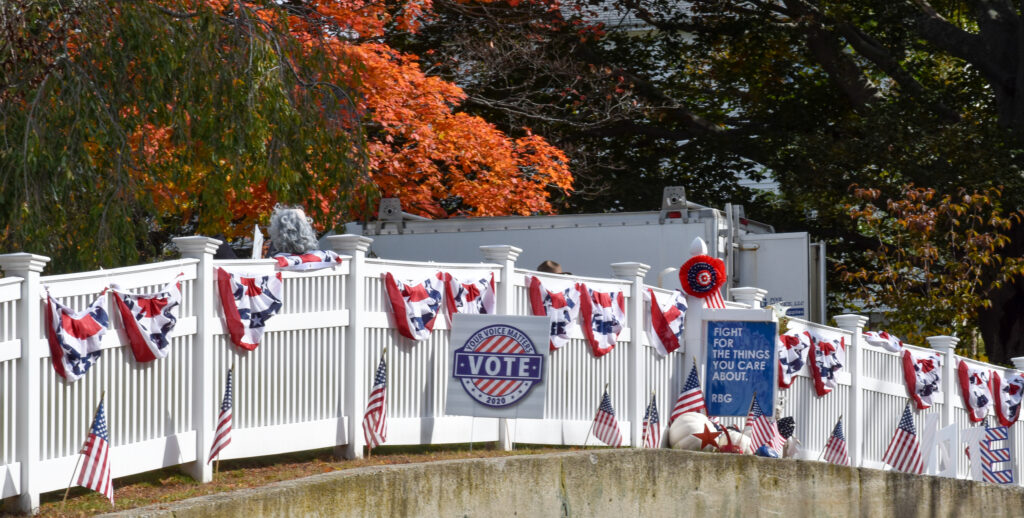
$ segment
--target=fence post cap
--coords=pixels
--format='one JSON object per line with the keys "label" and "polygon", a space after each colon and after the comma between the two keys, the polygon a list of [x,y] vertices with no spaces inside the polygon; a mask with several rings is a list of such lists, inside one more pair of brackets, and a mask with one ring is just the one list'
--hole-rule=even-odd
{"label": "fence post cap", "polygon": [[204,254],[212,255],[215,254],[222,241],[217,239],[204,236],[186,236],[172,238],[173,242],[181,252],[183,256],[190,257],[200,256]]}
{"label": "fence post cap", "polygon": [[840,328],[848,331],[857,332],[861,331],[868,321],[868,317],[856,314],[845,314],[841,315],[837,315],[833,317]]}
{"label": "fence post cap", "polygon": [[960,340],[959,338],[953,336],[942,335],[936,336],[927,337],[926,339],[932,348],[943,352],[952,351]]}
{"label": "fence post cap", "polygon": [[50,257],[23,252],[20,253],[0,254],[0,268],[7,274],[13,274],[16,272],[33,272],[37,273],[42,272],[46,265],[51,259]]}
{"label": "fence post cap", "polygon": [[332,250],[339,253],[343,253],[347,255],[353,255],[354,252],[368,252],[373,239],[369,237],[355,234],[344,234],[342,235],[332,235],[325,238],[325,240]]}
{"label": "fence post cap", "polygon": [[515,261],[522,252],[522,249],[511,245],[483,245],[479,247],[480,251],[487,260],[497,263],[508,261]]}
{"label": "fence post cap", "polygon": [[642,277],[650,270],[650,266],[646,264],[637,262],[622,262],[618,263],[612,263],[611,266],[614,277],[621,279],[631,279],[635,277]]}

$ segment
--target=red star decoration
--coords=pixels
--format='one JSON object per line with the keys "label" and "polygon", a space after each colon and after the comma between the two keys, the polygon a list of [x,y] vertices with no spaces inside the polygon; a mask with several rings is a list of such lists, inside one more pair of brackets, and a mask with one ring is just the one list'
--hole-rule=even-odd
{"label": "red star decoration", "polygon": [[691,434],[695,437],[699,438],[701,441],[700,450],[703,450],[705,446],[709,445],[717,449],[717,445],[716,438],[723,432],[717,431],[712,432],[709,428],[707,424],[704,424],[704,431],[700,433]]}

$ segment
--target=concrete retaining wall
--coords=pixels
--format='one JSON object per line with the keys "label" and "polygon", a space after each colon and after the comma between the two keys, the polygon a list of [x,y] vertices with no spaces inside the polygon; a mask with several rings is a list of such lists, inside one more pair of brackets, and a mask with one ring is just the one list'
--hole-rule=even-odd
{"label": "concrete retaining wall", "polygon": [[287,516],[478,517],[504,516],[653,517],[705,516],[717,518],[775,516],[787,518],[856,517],[880,518],[1019,516],[1024,514],[1023,489],[935,477],[914,476],[876,470],[846,468],[815,462],[666,450],[603,450],[360,468],[335,472],[277,484],[108,515],[113,516],[172,516],[176,517],[243,516],[250,518]]}

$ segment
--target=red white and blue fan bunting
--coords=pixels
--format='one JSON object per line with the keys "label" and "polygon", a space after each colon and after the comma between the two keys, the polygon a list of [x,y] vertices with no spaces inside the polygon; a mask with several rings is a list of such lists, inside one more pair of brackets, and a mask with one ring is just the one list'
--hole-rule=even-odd
{"label": "red white and blue fan bunting", "polygon": [[809,350],[813,339],[808,331],[791,331],[779,336],[778,349],[778,360],[779,378],[778,383],[780,388],[788,388],[792,385],[794,376],[806,371]]}
{"label": "red white and blue fan bunting", "polygon": [[810,368],[817,395],[823,396],[829,393],[837,386],[836,373],[842,368],[845,361],[845,342],[843,337],[831,338],[825,338],[821,336],[813,335],[809,354],[810,360]]}
{"label": "red white and blue fan bunting", "polygon": [[902,356],[904,375],[908,391],[911,397],[915,401],[917,409],[927,409],[932,405],[934,395],[940,391],[941,375],[941,366],[942,360],[940,355],[934,353],[920,352],[904,349]]}
{"label": "red white and blue fan bunting", "polygon": [[683,339],[685,315],[687,308],[684,294],[676,290],[663,304],[659,303],[653,290],[649,289],[645,294],[645,300],[649,309],[649,314],[647,331],[650,342],[657,350],[661,356],[665,356],[679,348]]}
{"label": "red white and blue fan bunting", "polygon": [[558,291],[552,291],[547,289],[536,276],[531,276],[529,280],[529,296],[531,311],[534,316],[548,316],[550,320],[550,350],[553,351],[562,347],[568,343],[571,329],[576,326],[576,321],[580,308],[580,293],[573,285]]}
{"label": "red white and blue fan bunting", "polygon": [[879,332],[873,331],[867,331],[863,333],[864,339],[871,345],[881,347],[892,352],[899,352],[903,350],[904,343],[898,338],[884,331]]}
{"label": "red white and blue fan bunting", "polygon": [[104,290],[86,310],[76,312],[47,295],[46,329],[52,364],[57,374],[69,382],[74,382],[83,376],[95,363],[101,355],[101,342],[103,336],[109,327],[109,317],[103,306]]}
{"label": "red white and blue fan bunting", "polygon": [[217,268],[217,280],[219,293],[230,338],[235,345],[246,350],[254,350],[260,343],[265,327],[265,322],[282,308],[282,299],[283,283],[280,273],[269,275],[230,273],[222,268]]}
{"label": "red white and blue fan bunting", "polygon": [[487,277],[469,281],[456,278],[449,274],[445,274],[447,289],[445,293],[445,304],[449,323],[454,314],[494,314],[496,310],[496,294],[494,274],[492,273]]}
{"label": "red white and blue fan bunting", "polygon": [[276,268],[280,270],[295,271],[301,271],[316,270],[336,266],[342,263],[341,257],[336,252],[325,250],[313,250],[300,254],[277,253],[273,257],[277,263]]}
{"label": "red white and blue fan bunting", "polygon": [[975,423],[983,421],[990,410],[993,402],[992,389],[992,372],[988,369],[975,367],[960,359],[958,367],[958,376],[961,388],[961,394],[970,421]]}
{"label": "red white and blue fan bunting", "polygon": [[610,352],[615,346],[617,337],[623,327],[625,319],[625,309],[624,296],[622,292],[601,292],[589,289],[584,283],[580,283],[576,285],[580,293],[580,311],[581,327],[595,357],[600,357]]}
{"label": "red white and blue fan bunting", "polygon": [[726,280],[725,264],[722,260],[706,255],[696,255],[683,264],[679,271],[680,282],[683,289],[689,295],[704,300],[705,307],[710,308],[722,309],[726,307],[719,290]]}
{"label": "red white and blue fan bunting", "polygon": [[180,284],[176,281],[168,284],[158,294],[138,295],[120,291],[116,285],[112,286],[112,291],[130,347],[137,362],[143,363],[167,357],[169,349],[169,335],[177,323],[177,318],[173,313],[180,304],[181,300]]}
{"label": "red white and blue fan bunting", "polygon": [[994,405],[999,422],[1003,426],[1012,426],[1017,420],[1020,414],[1021,400],[1024,395],[1024,376],[1018,372],[1010,372],[1004,381],[996,372],[992,372],[995,401]]}
{"label": "red white and blue fan bunting", "polygon": [[445,290],[444,274],[440,273],[417,284],[404,283],[395,279],[389,271],[385,276],[385,285],[398,332],[404,337],[414,340],[424,340],[430,337],[442,304]]}

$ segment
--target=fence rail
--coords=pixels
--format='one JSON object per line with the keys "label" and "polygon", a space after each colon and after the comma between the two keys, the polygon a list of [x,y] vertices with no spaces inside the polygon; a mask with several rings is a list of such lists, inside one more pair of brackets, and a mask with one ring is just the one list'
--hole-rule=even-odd
{"label": "fence rail", "polygon": [[[626,443],[638,446],[644,409],[652,389],[665,424],[694,358],[700,358],[700,308],[689,308],[685,347],[664,358],[647,341],[643,293],[649,289],[666,298],[671,292],[642,284],[647,267],[639,262],[610,265],[615,278],[587,278],[539,273],[514,267],[520,249],[502,245],[481,248],[486,263],[460,264],[367,259],[370,238],[349,235],[329,237],[330,246],[344,257],[342,264],[331,269],[283,273],[283,309],[268,322],[260,347],[250,352],[232,346],[216,291],[215,268],[259,274],[274,273],[274,260],[213,260],[217,241],[203,237],[177,238],[184,259],[147,265],[55,276],[41,276],[48,258],[24,253],[0,255],[0,391],[0,498],[15,497],[20,510],[38,508],[39,494],[67,485],[101,394],[105,393],[112,447],[111,462],[114,478],[179,464],[201,482],[213,477],[206,460],[227,370],[235,369],[234,439],[221,458],[240,458],[335,446],[349,458],[362,456],[363,437],[360,424],[369,386],[383,349],[388,350],[388,444],[429,444],[491,441],[565,445],[583,445],[604,387],[608,382]],[[495,276],[499,314],[529,315],[528,277],[536,275],[549,287],[582,282],[601,291],[623,291],[628,319],[612,353],[595,359],[579,329],[571,331],[569,344],[551,354],[543,419],[495,419],[444,415],[451,329],[441,317],[428,340],[415,342],[399,336],[388,304],[383,275],[417,283],[442,271],[463,279]],[[881,459],[907,398],[899,354],[867,344],[861,337],[866,318],[844,314],[840,329],[789,318],[789,328],[842,338],[848,345],[848,364],[838,376],[838,388],[819,398],[810,379],[799,375],[790,389],[780,390],[780,415],[793,415],[806,458],[816,459],[840,414],[844,416],[854,465],[882,468]],[[103,356],[81,380],[69,384],[53,372],[44,326],[45,294],[74,309],[83,309],[99,296],[112,320],[102,343]],[[168,357],[144,364],[136,362],[106,287],[140,294],[154,293],[175,280],[181,283],[182,299]],[[949,340],[938,340],[944,363],[941,394],[929,410],[914,413],[919,428],[927,414],[939,414],[941,425],[969,426],[954,372],[956,360]],[[1024,451],[1024,435],[1010,429],[1015,474]],[[961,454],[957,460],[959,477],[968,476],[968,464]],[[1007,369],[973,362],[1005,376]],[[731,301],[729,307],[751,307]]]}

